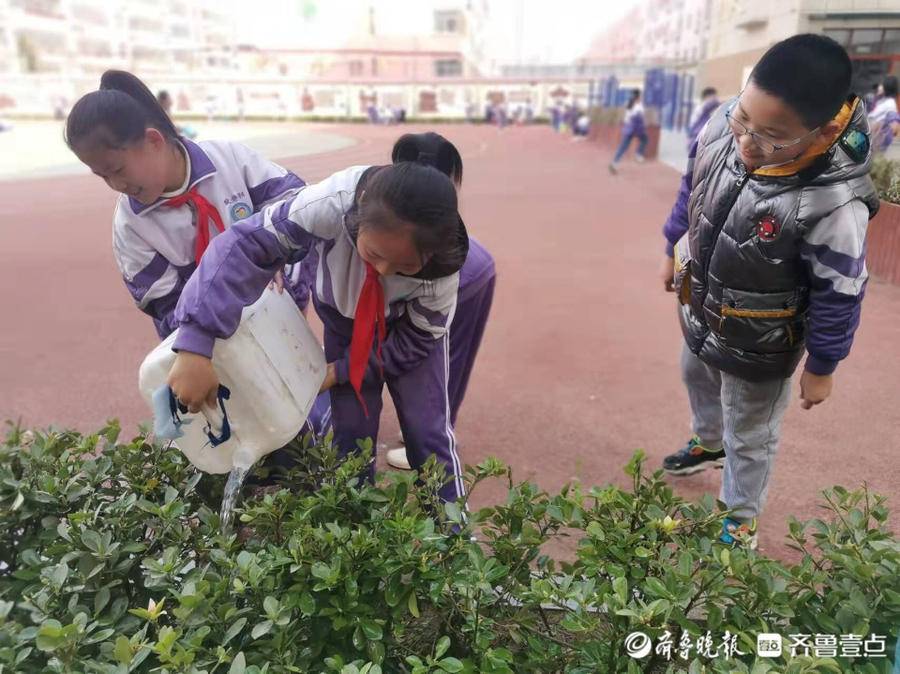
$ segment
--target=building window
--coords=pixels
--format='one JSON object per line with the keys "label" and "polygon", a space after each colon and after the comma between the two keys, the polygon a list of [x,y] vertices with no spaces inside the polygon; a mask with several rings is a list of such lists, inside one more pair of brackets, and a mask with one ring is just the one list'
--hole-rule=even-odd
{"label": "building window", "polygon": [[96,7],[81,5],[74,5],[71,9],[72,16],[76,19],[89,23],[103,26],[108,24],[107,18],[103,10]]}
{"label": "building window", "polygon": [[851,54],[867,55],[881,53],[881,46],[883,31],[880,29],[854,29],[850,41],[850,46],[849,50]]}
{"label": "building window", "polygon": [[462,16],[460,12],[451,10],[452,11],[435,11],[434,16],[435,33],[457,33],[462,32]]}
{"label": "building window", "polygon": [[900,29],[889,29],[885,31],[884,41],[882,49],[882,53],[887,54],[896,54],[900,53]]}
{"label": "building window", "polygon": [[335,93],[330,90],[316,90],[313,95],[313,100],[316,108],[332,108],[336,107],[336,100]]}
{"label": "building window", "polygon": [[437,102],[435,93],[428,91],[421,91],[419,94],[419,112],[424,113],[432,113],[437,112]]}
{"label": "building window", "polygon": [[349,66],[350,76],[360,76],[363,74],[364,66],[363,62],[360,60],[354,60],[349,62]]}
{"label": "building window", "polygon": [[462,64],[460,60],[456,59],[443,59],[434,61],[435,69],[435,75],[439,77],[443,77],[462,76]]}
{"label": "building window", "polygon": [[100,58],[111,58],[112,54],[110,47],[108,43],[95,40],[83,39],[78,41],[79,52],[84,56]]}
{"label": "building window", "polygon": [[38,16],[54,18],[63,18],[64,16],[60,9],[60,4],[59,0],[14,0],[11,4],[13,7],[20,8],[29,14]]}
{"label": "building window", "polygon": [[831,29],[833,30],[826,29],[825,32],[826,36],[832,38],[841,45],[845,47],[848,45],[851,32],[850,30],[838,29]]}

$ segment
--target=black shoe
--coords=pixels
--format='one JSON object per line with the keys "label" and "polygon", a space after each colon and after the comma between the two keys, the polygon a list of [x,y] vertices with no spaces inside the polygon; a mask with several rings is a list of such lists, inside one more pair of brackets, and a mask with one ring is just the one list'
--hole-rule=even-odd
{"label": "black shoe", "polygon": [[700,442],[699,438],[695,436],[688,441],[687,445],[676,453],[668,456],[663,461],[663,467],[666,472],[675,475],[689,475],[710,468],[723,468],[726,455],[724,449],[712,450],[705,448]]}

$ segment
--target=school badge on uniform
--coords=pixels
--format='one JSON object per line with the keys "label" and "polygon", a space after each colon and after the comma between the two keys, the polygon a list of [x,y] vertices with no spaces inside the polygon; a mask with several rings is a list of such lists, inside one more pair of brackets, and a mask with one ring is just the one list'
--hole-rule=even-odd
{"label": "school badge on uniform", "polygon": [[859,163],[863,162],[869,154],[870,144],[869,136],[865,133],[857,129],[850,129],[843,134],[840,140],[840,145],[854,162]]}
{"label": "school badge on uniform", "polygon": [[774,241],[780,234],[782,227],[781,223],[771,214],[766,214],[758,221],[756,231],[760,240],[768,242]]}
{"label": "school badge on uniform", "polygon": [[250,206],[243,202],[237,202],[231,206],[230,213],[232,222],[236,222],[244,219],[250,216],[253,212]]}

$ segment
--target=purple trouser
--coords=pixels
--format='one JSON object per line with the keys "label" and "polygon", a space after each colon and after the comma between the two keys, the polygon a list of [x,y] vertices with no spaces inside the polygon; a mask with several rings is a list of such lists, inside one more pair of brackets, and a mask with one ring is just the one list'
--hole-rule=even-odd
{"label": "purple trouser", "polygon": [[[449,378],[449,341],[446,335],[436,341],[429,354],[411,370],[398,376],[379,377],[368,374],[360,389],[368,411],[366,415],[352,387],[348,384],[339,384],[330,389],[333,440],[341,453],[345,455],[358,451],[357,441],[368,438],[376,445],[382,408],[382,391],[386,383],[393,400],[406,443],[408,457],[413,468],[419,470],[433,453],[444,466],[448,479],[440,494],[444,500],[454,500],[464,495],[461,464],[456,451],[456,442],[450,417],[448,386]],[[353,322],[317,302],[316,307],[325,325],[324,340],[326,360],[331,363],[341,358],[350,346]],[[374,478],[374,459],[368,469],[369,479]]]}
{"label": "purple trouser", "polygon": [[[444,467],[449,480],[441,492],[442,499],[453,500],[463,495],[462,469],[453,430],[485,328],[493,299],[495,276],[493,258],[473,239],[468,257],[460,275],[460,287],[457,308],[447,336],[437,340],[430,354],[413,369],[400,376],[374,380],[368,375],[363,384],[361,392],[369,412],[367,418],[353,389],[347,384],[331,388],[331,420],[334,432],[334,442],[344,454],[356,451],[358,439],[373,439],[373,449],[377,444],[383,387],[386,383],[397,412],[411,466],[418,470],[433,453]],[[326,360],[331,363],[343,356],[351,341],[352,321],[340,315],[333,309],[317,302],[316,307],[325,326],[324,338]],[[317,402],[320,414],[326,410]],[[374,463],[368,475],[374,476]]]}
{"label": "purple trouser", "polygon": [[450,359],[449,395],[451,423],[455,427],[459,409],[462,403],[484,332],[492,304],[496,279],[493,258],[475,239],[470,239],[470,249],[465,263],[460,273],[460,286],[456,311],[450,327],[449,347]]}

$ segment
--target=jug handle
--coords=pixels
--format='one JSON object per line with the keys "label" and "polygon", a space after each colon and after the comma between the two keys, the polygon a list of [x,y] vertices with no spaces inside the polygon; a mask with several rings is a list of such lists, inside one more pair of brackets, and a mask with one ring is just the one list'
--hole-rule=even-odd
{"label": "jug handle", "polygon": [[205,403],[200,409],[207,421],[207,425],[204,430],[213,448],[229,440],[231,436],[231,430],[227,412],[224,401],[230,399],[230,390],[223,385],[219,385],[217,396],[217,404],[212,406]]}
{"label": "jug handle", "polygon": [[[201,412],[208,422],[204,431],[213,447],[220,445],[229,440],[231,436],[230,424],[224,402],[230,398],[230,389],[220,384],[217,393],[217,404],[213,406],[205,403],[201,406]],[[169,400],[174,424],[179,428],[183,422],[178,413],[184,414],[188,412],[187,408],[177,400],[173,391],[169,387]]]}

